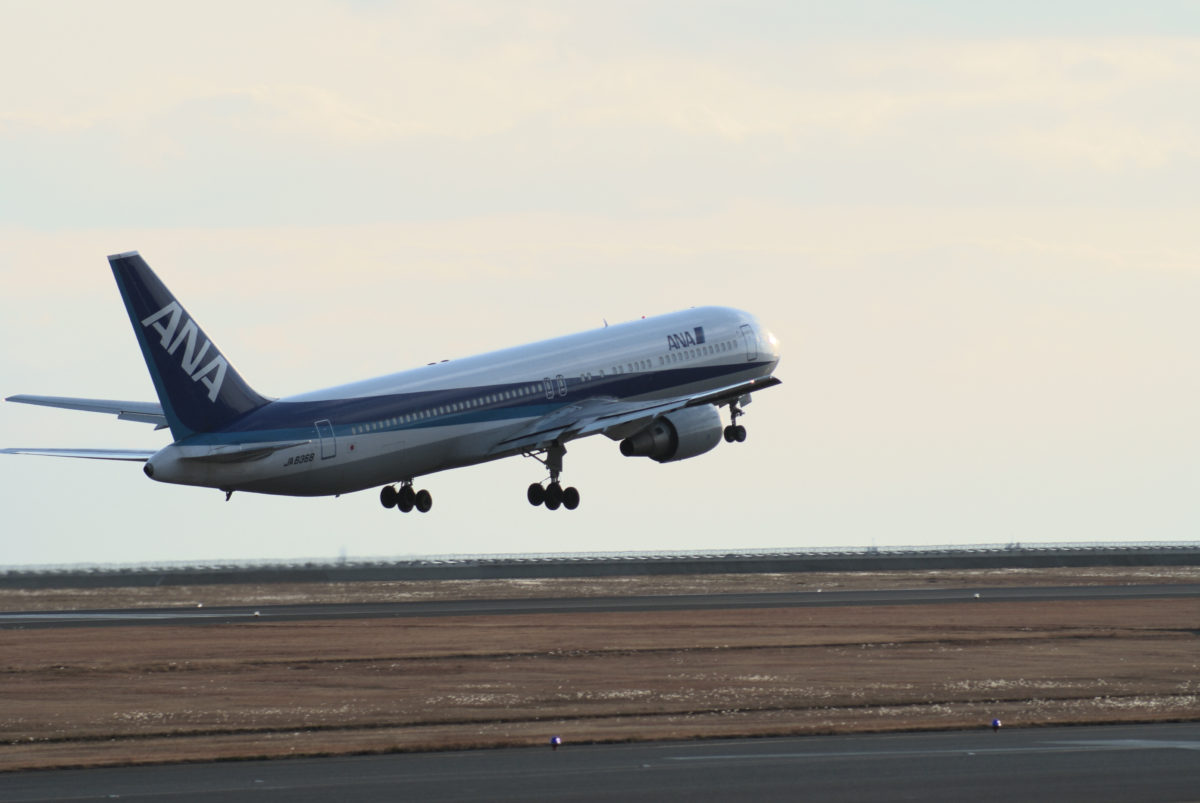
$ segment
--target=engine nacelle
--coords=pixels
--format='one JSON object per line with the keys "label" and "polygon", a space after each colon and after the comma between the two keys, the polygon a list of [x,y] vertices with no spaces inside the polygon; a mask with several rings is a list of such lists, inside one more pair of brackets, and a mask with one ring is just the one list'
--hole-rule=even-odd
{"label": "engine nacelle", "polygon": [[620,447],[622,454],[626,456],[645,456],[660,462],[677,461],[697,456],[713,449],[722,439],[722,422],[718,409],[710,404],[672,412],[657,418],[647,427],[622,441]]}

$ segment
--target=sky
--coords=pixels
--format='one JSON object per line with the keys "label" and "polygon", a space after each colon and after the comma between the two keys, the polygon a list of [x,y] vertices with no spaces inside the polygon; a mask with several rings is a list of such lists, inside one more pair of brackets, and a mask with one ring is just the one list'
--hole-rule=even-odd
{"label": "sky", "polygon": [[[264,395],[281,396],[690,306],[721,303],[754,312],[782,341],[781,385],[757,395],[747,411],[748,440],[675,465],[625,457],[604,437],[570,443],[563,478],[583,493],[576,512],[529,507],[524,489],[545,472],[520,457],[421,478],[436,502],[427,516],[383,510],[373,490],[337,498],[292,499],[163,485],[144,478],[138,465],[0,454],[0,566],[509,553],[1196,540],[1200,524],[1200,201],[1200,5],[1190,2],[535,2],[4,2],[0,97],[0,393],[153,400],[155,395],[104,256],[138,249],[246,379]],[[161,448],[166,433],[95,414],[0,403],[0,446]]]}

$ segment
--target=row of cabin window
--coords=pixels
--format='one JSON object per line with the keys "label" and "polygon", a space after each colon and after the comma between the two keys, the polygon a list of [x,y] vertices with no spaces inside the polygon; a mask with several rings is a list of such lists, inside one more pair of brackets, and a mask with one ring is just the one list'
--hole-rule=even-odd
{"label": "row of cabin window", "polygon": [[[354,433],[359,434],[405,423],[409,423],[448,413],[457,412],[518,397],[523,394],[517,391],[505,391],[465,402],[446,405],[361,426],[355,428]],[[694,354],[701,354],[709,356],[729,351],[736,347],[733,341],[722,341],[711,345],[707,345],[658,357],[660,365],[689,358]],[[651,364],[650,360],[640,360],[635,363],[628,363],[624,369],[629,372],[648,369]],[[538,395],[546,388],[545,383],[523,387],[524,395]],[[620,366],[614,366],[612,370],[614,374],[623,373]]]}
{"label": "row of cabin window", "polygon": [[659,364],[662,365],[690,359],[696,356],[709,356],[730,351],[736,348],[736,342],[731,340],[714,343],[710,345],[704,345],[670,353],[659,357]]}
{"label": "row of cabin window", "polygon": [[[719,353],[725,353],[736,348],[736,341],[730,340],[690,348],[682,351],[669,353],[658,357],[658,364],[662,365],[692,358],[697,355],[713,356]],[[618,366],[613,367],[612,371],[615,375],[636,370],[648,370],[652,364],[650,360],[641,360],[626,365],[624,371]]]}
{"label": "row of cabin window", "polygon": [[[631,363],[627,363],[623,369],[620,365],[611,367],[611,374],[618,375],[625,373],[631,373],[637,370],[648,370],[652,365],[651,360],[639,360]],[[600,376],[605,375],[601,371]],[[591,375],[586,375],[590,378]]]}
{"label": "row of cabin window", "polygon": [[433,408],[355,427],[352,433],[357,434],[380,430],[385,428],[427,419],[435,416],[462,411],[517,398],[523,395],[537,395],[543,392],[544,384],[528,385],[518,391],[503,391],[467,401],[438,406]]}

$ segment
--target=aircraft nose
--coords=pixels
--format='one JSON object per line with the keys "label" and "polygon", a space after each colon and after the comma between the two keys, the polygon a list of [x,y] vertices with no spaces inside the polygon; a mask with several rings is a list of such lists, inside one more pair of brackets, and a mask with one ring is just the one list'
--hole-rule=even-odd
{"label": "aircraft nose", "polygon": [[779,340],[771,330],[763,328],[761,340],[763,349],[776,361],[780,360],[781,352],[781,346]]}

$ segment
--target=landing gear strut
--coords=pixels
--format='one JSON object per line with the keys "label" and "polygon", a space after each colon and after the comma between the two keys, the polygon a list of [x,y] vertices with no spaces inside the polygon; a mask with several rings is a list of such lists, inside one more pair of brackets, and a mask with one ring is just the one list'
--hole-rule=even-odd
{"label": "landing gear strut", "polygon": [[580,502],[580,495],[577,489],[573,487],[563,488],[559,482],[559,477],[562,471],[562,459],[566,452],[565,447],[556,442],[545,450],[545,460],[534,453],[527,454],[543,463],[550,472],[550,483],[544,486],[540,483],[532,483],[527,490],[527,498],[531,505],[536,506],[544,505],[548,510],[557,510],[560,506],[570,510],[576,509]]}
{"label": "landing gear strut", "polygon": [[380,497],[381,504],[386,508],[396,507],[403,513],[411,512],[414,508],[421,513],[429,512],[433,503],[431,494],[426,490],[415,491],[412,486],[412,480],[405,480],[398,489],[394,486],[386,486],[381,489]]}
{"label": "landing gear strut", "polygon": [[736,402],[730,404],[731,425],[725,427],[723,433],[724,440],[729,443],[737,442],[740,443],[745,442],[747,436],[747,432],[744,426],[737,424],[737,418],[745,413],[739,408]]}

